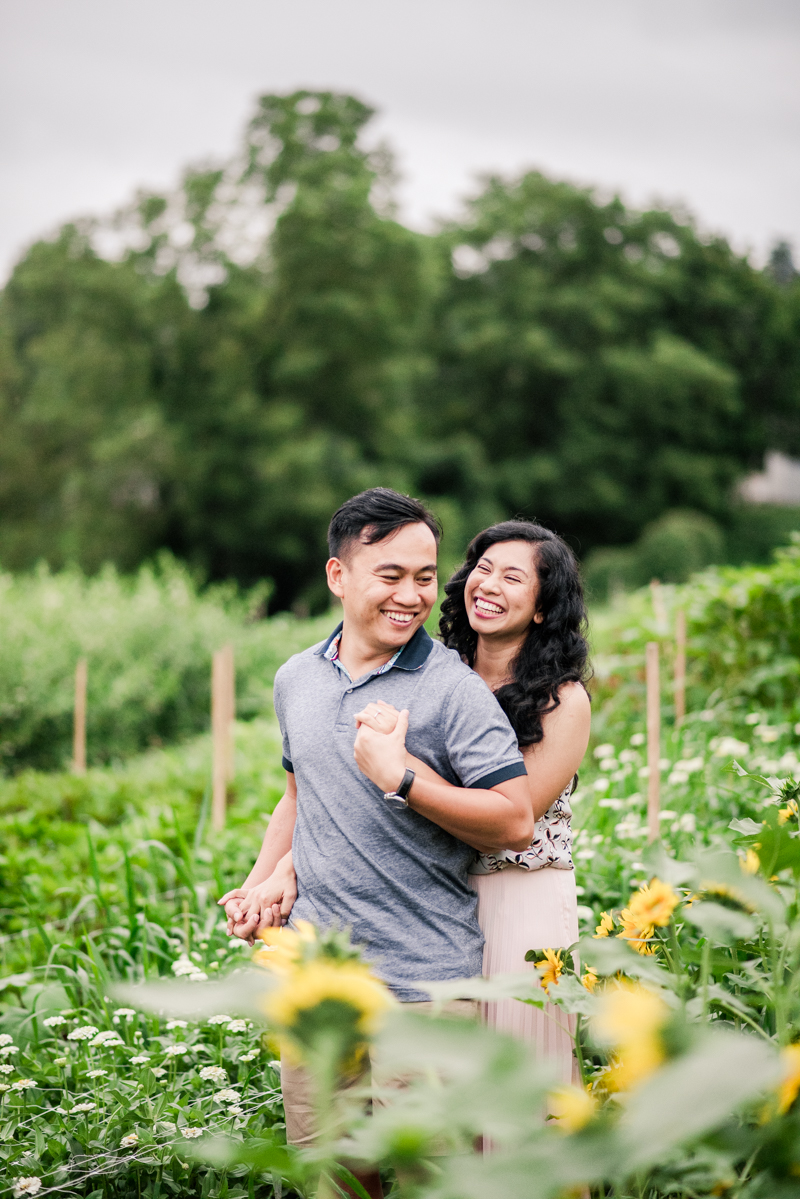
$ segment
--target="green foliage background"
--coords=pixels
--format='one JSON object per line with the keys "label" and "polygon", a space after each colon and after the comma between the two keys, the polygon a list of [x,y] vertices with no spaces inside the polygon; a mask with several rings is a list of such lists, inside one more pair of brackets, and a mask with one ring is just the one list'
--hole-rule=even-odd
{"label": "green foliage background", "polygon": [[647,526],[675,508],[706,517],[726,560],[763,559],[798,517],[790,512],[778,529],[731,506],[732,485],[772,448],[800,454],[800,285],[790,269],[758,271],[719,237],[708,238],[680,211],[641,212],[533,171],[517,179],[488,178],[459,218],[429,236],[407,229],[393,216],[391,156],[364,148],[370,108],[350,95],[302,92],[261,97],[237,155],[219,167],[187,170],[174,193],[142,195],[110,221],[82,221],[33,246],[18,264],[0,299],[0,563],[8,569],[76,564],[91,572],[110,560],[127,572],[165,547],[213,579],[274,580],[272,607],[326,607],[320,572],[329,513],[348,495],[377,483],[427,496],[446,521],[445,562],[457,560],[468,537],[487,521],[516,514],[539,518],[568,536],[579,551],[633,543]]}

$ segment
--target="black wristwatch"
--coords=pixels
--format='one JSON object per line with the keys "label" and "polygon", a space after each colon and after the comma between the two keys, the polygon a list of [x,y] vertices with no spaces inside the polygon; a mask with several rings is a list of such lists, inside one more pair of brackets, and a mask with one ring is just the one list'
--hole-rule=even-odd
{"label": "black wristwatch", "polygon": [[396,790],[384,793],[384,799],[388,801],[394,802],[403,807],[408,807],[407,797],[415,777],[415,772],[410,769],[406,769],[402,781]]}

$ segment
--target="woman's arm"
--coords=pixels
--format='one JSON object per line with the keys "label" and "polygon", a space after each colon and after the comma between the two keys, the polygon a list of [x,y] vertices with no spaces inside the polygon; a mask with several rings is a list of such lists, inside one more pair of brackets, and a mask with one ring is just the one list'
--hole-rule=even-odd
{"label": "woman's arm", "polygon": [[591,721],[591,707],[588,694],[580,683],[571,682],[562,685],[559,691],[559,706],[542,717],[543,739],[537,744],[526,747],[522,751],[528,773],[528,784],[534,820],[539,821],[576,773],[584,757],[589,740]]}
{"label": "woman's arm", "polygon": [[[522,750],[528,775],[527,780],[530,806],[534,822],[540,819],[573,777],[583,759],[589,739],[591,711],[588,695],[580,683],[566,683],[559,690],[559,706],[542,718],[544,740]],[[424,784],[435,784],[437,788],[451,788],[451,802],[443,808],[440,802],[437,809],[443,819],[425,810],[423,814],[480,852],[489,852],[500,847],[496,841],[489,845],[476,832],[474,819],[458,820],[459,811],[454,810],[455,793],[459,796],[471,794],[445,781],[428,765],[407,752],[406,765],[416,773],[419,781]],[[370,705],[355,717],[359,726],[363,724],[380,733],[393,733],[398,718],[398,711],[382,700]],[[443,793],[436,790],[441,802]]]}
{"label": "woman's arm", "polygon": [[[520,851],[527,847],[532,837],[534,824],[527,792],[527,780],[522,776],[509,779],[490,788],[460,788],[445,782],[432,772],[432,777],[415,777],[407,798],[411,808],[467,843],[499,843]],[[386,735],[360,714],[356,718],[358,729],[354,749],[355,759],[361,771],[385,792],[400,785],[407,762],[405,738],[408,725],[408,710],[398,715],[394,730]]]}

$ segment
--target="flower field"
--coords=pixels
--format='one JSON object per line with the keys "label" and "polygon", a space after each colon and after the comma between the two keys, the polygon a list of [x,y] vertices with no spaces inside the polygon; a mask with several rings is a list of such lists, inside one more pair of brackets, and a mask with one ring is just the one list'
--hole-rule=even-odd
{"label": "flower field", "polygon": [[[581,897],[580,966],[561,947],[532,956],[549,1000],[576,1020],[580,1084],[555,1091],[546,1067],[489,1030],[446,1019],[424,1020],[393,1008],[380,1024],[382,1002],[362,966],[340,939],[307,940],[276,974],[268,950],[254,966],[248,948],[226,940],[214,899],[246,871],[281,787],[280,740],[268,714],[237,723],[237,775],[225,834],[211,839],[207,828],[210,761],[206,736],[75,776],[30,770],[0,781],[0,952],[0,1195],[127,1197],[332,1194],[351,1176],[338,1163],[381,1164],[399,1199],[535,1198],[590,1194],[597,1197],[728,1196],[775,1199],[800,1193],[800,937],[798,930],[800,755],[800,551],[792,547],[770,567],[711,570],[680,590],[665,589],[658,614],[647,590],[594,613],[594,735],[575,799],[575,858]],[[333,1095],[332,1079],[361,1037],[374,1038],[382,1067],[397,1062],[413,1083],[364,1121],[358,1102],[332,1100],[326,1151],[315,1162],[284,1150],[275,1033],[296,1041]],[[660,642],[662,669],[661,841],[647,845],[643,647]],[[671,694],[674,612],[687,611],[689,640],[688,716],[676,729]],[[203,997],[236,971],[231,996],[262,979],[268,1019]],[[177,977],[185,1012],[162,1015],[146,987],[134,1003],[130,984]],[[507,993],[541,1005],[540,987],[518,979],[471,984],[477,999]],[[475,1155],[475,1137],[487,1137],[493,1152]],[[310,621],[308,643],[323,635]]]}

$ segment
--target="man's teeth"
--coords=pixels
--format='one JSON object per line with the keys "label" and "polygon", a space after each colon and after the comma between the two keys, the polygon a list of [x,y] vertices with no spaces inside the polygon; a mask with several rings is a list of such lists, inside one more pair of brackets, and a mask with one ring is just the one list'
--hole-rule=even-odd
{"label": "man's teeth", "polygon": [[485,600],[479,598],[475,600],[475,607],[488,614],[498,614],[502,613],[503,609],[497,605]]}
{"label": "man's teeth", "polygon": [[386,611],[385,614],[389,618],[395,621],[403,623],[410,623],[414,618],[414,613],[405,613],[393,611]]}

